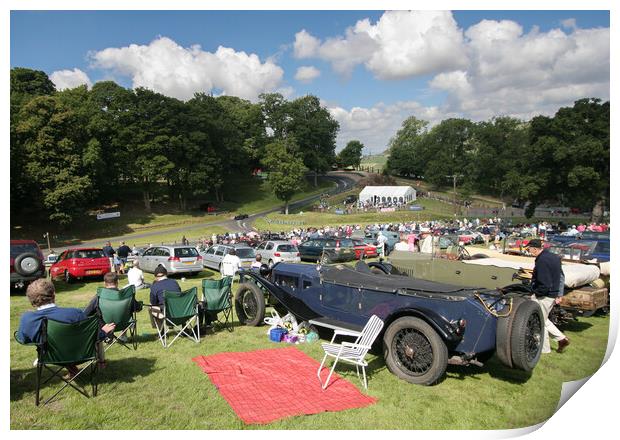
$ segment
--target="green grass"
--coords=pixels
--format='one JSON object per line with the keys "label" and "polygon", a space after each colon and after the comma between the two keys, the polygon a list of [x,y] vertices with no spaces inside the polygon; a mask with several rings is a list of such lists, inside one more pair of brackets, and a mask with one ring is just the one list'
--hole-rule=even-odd
{"label": "green grass", "polygon": [[[216,203],[219,209],[227,212],[217,215],[211,215],[196,209],[181,211],[164,197],[153,203],[151,212],[146,212],[139,194],[133,189],[122,197],[131,198],[105,209],[109,212],[120,211],[121,217],[97,221],[95,213],[87,213],[69,228],[62,230],[55,225],[45,221],[32,221],[28,223],[22,223],[22,219],[11,218],[11,238],[15,239],[24,238],[37,240],[43,248],[47,248],[46,240],[39,238],[46,232],[50,232],[52,247],[75,245],[85,241],[104,240],[121,236],[130,241],[134,235],[146,232],[160,231],[157,237],[150,237],[142,239],[145,243],[162,241],[161,235],[164,240],[175,239],[180,240],[182,234],[168,234],[165,229],[228,220],[238,213],[253,214],[284,205],[272,192],[268,182],[257,178],[247,179],[240,178],[233,183],[225,194],[226,202]],[[316,189],[308,179],[299,193],[295,194],[292,201],[301,200],[310,196],[322,193],[334,186],[331,180],[319,180]],[[198,237],[203,234],[196,230],[191,232]],[[191,208],[198,203],[189,202],[187,208]]]}
{"label": "green grass", "polygon": [[381,154],[373,155],[363,157],[361,163],[361,167],[365,169],[368,168],[374,168],[374,172],[380,173],[387,162],[388,156]]}
{"label": "green grass", "polygon": [[[150,326],[145,310],[138,315],[140,342],[137,352],[115,346],[107,352],[108,367],[100,373],[99,396],[89,400],[71,390],[65,390],[56,401],[45,407],[34,407],[35,370],[31,365],[36,356],[34,348],[20,345],[11,338],[10,351],[10,409],[11,429],[355,429],[501,429],[527,426],[541,422],[552,415],[559,399],[562,382],[579,379],[594,373],[601,364],[607,343],[609,319],[605,317],[583,318],[564,329],[573,343],[565,353],[544,355],[531,377],[505,368],[494,358],[484,367],[448,367],[446,378],[440,384],[429,387],[416,386],[398,379],[388,371],[382,358],[370,354],[368,394],[377,398],[379,402],[366,408],[289,418],[266,425],[243,425],[204,373],[192,361],[192,357],[228,351],[246,351],[275,347],[265,333],[266,327],[236,327],[234,332],[219,331],[209,334],[198,344],[182,339],[164,351]],[[57,303],[62,306],[84,307],[102,282],[68,285],[57,281]],[[12,295],[10,301],[10,333],[17,329],[20,315],[31,307],[24,295]],[[319,362],[322,356],[320,344],[296,345],[300,349]],[[338,373],[360,388],[354,367],[338,367]],[[182,287],[199,286],[200,278],[193,278],[181,283]],[[43,387],[44,397],[59,386],[57,381]],[[140,290],[137,298],[148,302],[148,290]],[[212,272],[204,271],[203,276],[212,276]]]}
{"label": "green grass", "polygon": [[312,227],[335,226],[346,224],[359,224],[364,225],[377,223],[406,222],[446,219],[453,217],[453,206],[440,201],[429,199],[418,199],[415,203],[426,208],[422,211],[415,211],[377,212],[373,211],[342,215],[333,214],[333,211],[324,213],[319,212],[305,211],[295,214],[285,215],[272,213],[255,221],[254,225],[259,231],[272,230],[290,230],[296,228],[296,225],[290,225],[274,223],[270,223],[266,220],[277,221],[277,220],[293,222],[303,222],[303,228]]}

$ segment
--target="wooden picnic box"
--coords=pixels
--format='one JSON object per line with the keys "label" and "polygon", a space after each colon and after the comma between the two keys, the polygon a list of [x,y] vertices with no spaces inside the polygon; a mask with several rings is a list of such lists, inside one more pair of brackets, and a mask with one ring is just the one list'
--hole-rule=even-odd
{"label": "wooden picnic box", "polygon": [[560,306],[593,311],[608,305],[608,288],[582,287],[581,288],[572,290],[566,293],[561,299]]}

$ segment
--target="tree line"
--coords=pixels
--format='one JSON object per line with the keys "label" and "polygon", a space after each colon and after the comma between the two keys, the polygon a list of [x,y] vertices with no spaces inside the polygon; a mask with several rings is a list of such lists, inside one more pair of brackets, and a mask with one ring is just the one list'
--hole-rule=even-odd
{"label": "tree line", "polygon": [[335,142],[339,126],[315,96],[309,95],[288,101],[279,93],[262,94],[257,104],[230,95],[214,97],[200,92],[186,102],[143,88],[127,89],[111,81],[96,82],[89,90],[85,85],[59,92],[44,72],[23,68],[12,68],[10,76],[10,157],[11,163],[10,190],[12,215],[44,214],[50,220],[65,226],[79,218],[90,207],[117,200],[120,188],[130,185],[139,189],[146,210],[150,211],[155,187],[165,181],[170,200],[177,201],[180,209],[186,209],[188,200],[197,197],[211,197],[218,201],[224,200],[234,178],[265,166],[272,169],[269,178],[278,196],[287,201],[298,188],[305,174],[311,171],[315,176],[330,169],[335,157]]}
{"label": "tree line", "polygon": [[497,117],[487,121],[473,122],[467,119],[445,119],[430,129],[428,122],[412,117],[405,120],[400,129],[390,141],[386,172],[397,175],[422,179],[438,187],[457,185],[464,199],[474,193],[515,200],[522,204],[527,202],[526,215],[531,216],[538,205],[551,203],[578,208],[600,217],[603,207],[609,206],[610,180],[610,104],[594,98],[586,98],[574,102],[574,106],[560,108],[553,117],[537,116],[526,122],[512,117]]}

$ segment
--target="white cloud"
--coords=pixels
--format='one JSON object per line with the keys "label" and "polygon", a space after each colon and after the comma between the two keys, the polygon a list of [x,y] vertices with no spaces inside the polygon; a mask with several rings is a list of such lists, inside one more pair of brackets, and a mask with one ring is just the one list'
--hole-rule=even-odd
{"label": "white cloud", "polygon": [[303,66],[298,68],[295,75],[295,79],[301,82],[305,83],[309,83],[320,76],[321,74],[320,70],[313,66]]}
{"label": "white cloud", "polygon": [[74,68],[73,70],[62,70],[53,72],[50,76],[50,80],[55,84],[57,90],[61,90],[74,88],[81,85],[86,85],[90,88],[92,84],[87,74],[78,68]]}
{"label": "white cloud", "polygon": [[443,70],[464,67],[467,61],[463,48],[463,34],[449,11],[390,11],[383,14],[376,24],[372,24],[369,19],[360,20],[354,26],[347,29],[344,36],[329,38],[322,42],[304,30],[296,34],[294,46],[296,57],[301,58],[319,57],[332,63],[334,70],[343,75],[350,75],[355,66],[362,64],[379,79],[397,79],[439,72]]}
{"label": "white cloud", "polygon": [[570,29],[572,30],[577,29],[576,19],[574,18],[570,18],[568,19],[562,20],[561,23],[562,27],[567,28],[565,29]]}
{"label": "white cloud", "polygon": [[516,22],[484,20],[466,30],[467,53],[470,59],[467,69],[439,73],[428,83],[432,88],[446,92],[447,98],[442,108],[446,111],[460,114],[476,120],[485,119],[498,115],[509,115],[525,119],[541,114],[552,114],[561,106],[571,105],[573,101],[586,97],[609,98],[610,46],[610,29],[597,28],[591,29],[576,29],[568,35],[558,28],[541,33],[536,27],[526,34]]}
{"label": "white cloud", "polygon": [[220,46],[215,53],[205,51],[198,45],[184,48],[168,37],[159,37],[146,46],[133,44],[120,48],[109,48],[90,54],[93,67],[112,70],[132,78],[134,87],[145,87],[163,94],[185,100],[191,98],[195,92],[209,92],[216,89],[227,95],[232,95],[255,101],[260,93],[278,90],[282,86],[283,70],[272,60],[261,61],[257,55]]}
{"label": "white cloud", "polygon": [[388,105],[379,103],[370,108],[354,107],[349,110],[338,106],[328,106],[329,113],[340,123],[340,130],[337,140],[338,149],[343,148],[349,140],[358,139],[373,153],[380,153],[387,149],[390,138],[394,136],[401,126],[403,121],[410,116],[415,116],[420,119],[428,121],[433,125],[439,122],[445,115],[440,112],[438,108],[433,106],[427,107],[415,101],[403,101]]}

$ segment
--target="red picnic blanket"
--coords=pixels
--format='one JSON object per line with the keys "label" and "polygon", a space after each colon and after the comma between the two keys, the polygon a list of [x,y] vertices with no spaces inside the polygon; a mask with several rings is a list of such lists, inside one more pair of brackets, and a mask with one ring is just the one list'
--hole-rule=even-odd
{"label": "red picnic blanket", "polygon": [[[334,373],[326,390],[323,390],[316,373],[320,364],[295,347],[287,347],[246,352],[228,352],[207,356],[198,356],[193,359],[207,375],[238,416],[247,424],[264,424],[283,418],[297,415],[314,414],[326,411],[337,411],[368,406],[376,402],[375,398],[363,394],[352,384]],[[322,379],[326,379],[329,369],[323,368]]]}

